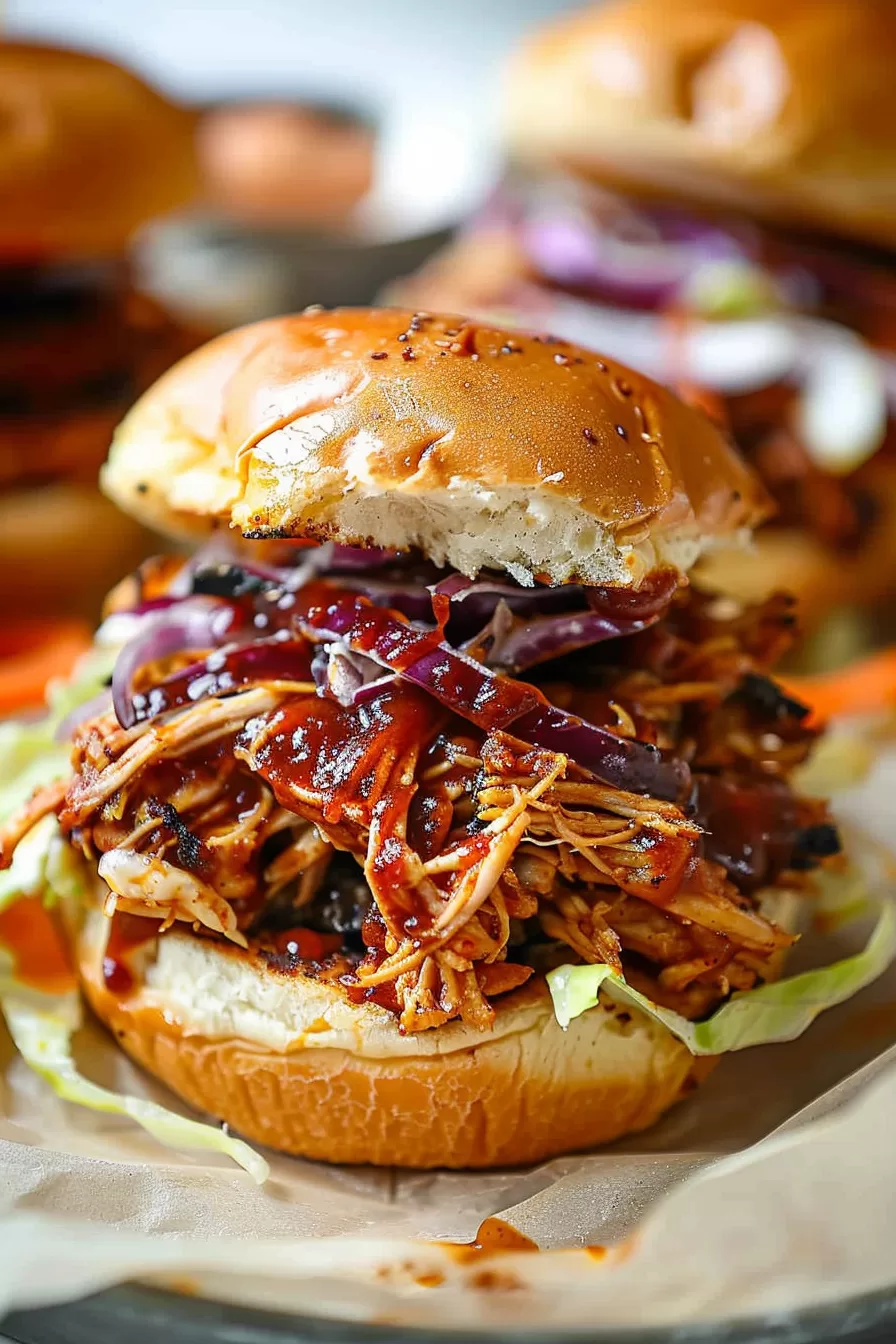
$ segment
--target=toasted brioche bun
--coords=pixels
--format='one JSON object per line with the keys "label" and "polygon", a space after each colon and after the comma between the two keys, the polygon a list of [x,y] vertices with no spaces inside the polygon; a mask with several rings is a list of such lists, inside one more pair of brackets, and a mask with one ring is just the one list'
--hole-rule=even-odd
{"label": "toasted brioche bun", "polygon": [[252,538],[295,536],[387,547],[418,546],[434,560],[472,575],[484,568],[505,569],[519,578],[631,586],[659,567],[687,570],[704,548],[760,520],[767,505],[763,489],[711,422],[650,380],[566,342],[516,334],[457,318],[390,310],[347,309],[269,320],[222,336],[174,367],[140,400],[119,428],[102,480],[107,493],[123,507],[163,531],[189,534],[230,523]]}
{"label": "toasted brioche bun", "polygon": [[834,232],[891,246],[896,244],[896,26],[891,5],[880,0],[819,0],[791,5],[780,0],[697,0],[671,5],[667,0],[623,0],[577,12],[536,33],[515,57],[507,76],[506,125],[511,152],[523,162],[555,165],[621,189],[746,210],[759,218]]}
{"label": "toasted brioche bun", "polygon": [[132,73],[94,55],[47,46],[8,41],[0,45],[0,261],[114,254],[122,249],[140,224],[189,200],[196,190],[192,114],[166,100]]}
{"label": "toasted brioche bun", "polygon": [[302,974],[275,972],[260,956],[171,929],[143,951],[142,987],[122,998],[108,991],[102,976],[104,918],[95,910],[73,937],[85,997],[128,1054],[190,1104],[214,1116],[248,1138],[288,1153],[332,1162],[427,1167],[493,1167],[534,1162],[564,1152],[596,1146],[648,1126],[706,1075],[713,1061],[693,1058],[682,1044],[646,1015],[608,1003],[576,1019],[565,1032],[557,1025],[543,980],[496,1000],[496,1023],[484,1034],[455,1021],[421,1034],[402,1035],[392,1014],[373,1005],[352,1005],[340,988]]}

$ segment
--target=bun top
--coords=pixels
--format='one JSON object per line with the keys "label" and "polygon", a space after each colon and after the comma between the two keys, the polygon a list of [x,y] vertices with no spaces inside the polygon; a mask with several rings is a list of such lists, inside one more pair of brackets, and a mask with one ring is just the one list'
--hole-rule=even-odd
{"label": "bun top", "polygon": [[896,24],[891,0],[818,0],[793,4],[782,0],[624,0],[580,11],[535,34],[518,53],[507,74],[506,125],[512,151],[523,162],[551,163],[620,189],[746,210],[762,219],[848,235],[896,247]]}
{"label": "bun top", "polygon": [[709,543],[758,522],[767,509],[762,487],[714,425],[662,387],[608,359],[550,337],[514,334],[469,320],[394,309],[344,309],[273,319],[221,336],[174,367],[138,402],[118,430],[103,478],[104,489],[122,506],[164,532],[187,535],[230,523],[252,538],[304,537],[391,548],[419,547],[433,559],[472,575],[484,568],[505,569],[525,584],[537,579],[631,586],[661,566],[686,570]]}
{"label": "bun top", "polygon": [[196,190],[192,113],[169,102],[129,71],[93,55],[46,46],[4,41],[0,46],[0,262],[87,257],[119,253],[140,223],[186,202]]}

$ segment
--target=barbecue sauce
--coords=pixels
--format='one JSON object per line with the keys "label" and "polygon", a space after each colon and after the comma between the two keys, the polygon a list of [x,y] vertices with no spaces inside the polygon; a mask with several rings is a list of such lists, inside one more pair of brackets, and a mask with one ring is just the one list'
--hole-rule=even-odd
{"label": "barbecue sauce", "polygon": [[486,731],[502,728],[524,714],[548,706],[544,696],[535,688],[508,678],[491,675],[479,664],[463,657],[443,645],[441,630],[421,630],[400,619],[389,609],[375,606],[353,594],[323,583],[309,585],[302,593],[302,612],[299,618],[320,629],[335,628],[359,652],[376,657],[398,673],[422,662],[433,695],[450,703],[459,715],[470,720]]}
{"label": "barbecue sauce", "polygon": [[110,931],[103,959],[103,980],[106,988],[115,995],[123,997],[132,992],[135,986],[133,970],[128,960],[136,949],[155,938],[159,933],[162,921],[117,910],[112,917]]}
{"label": "barbecue sauce", "polygon": [[501,1218],[490,1216],[481,1223],[472,1242],[464,1243],[442,1242],[441,1245],[451,1252],[453,1258],[460,1263],[466,1264],[498,1254],[509,1252],[536,1252],[540,1249],[537,1243]]}
{"label": "barbecue sauce", "polygon": [[319,812],[328,824],[338,825],[347,814],[365,828],[375,821],[383,833],[399,807],[408,805],[415,788],[414,779],[393,779],[395,764],[438,731],[440,713],[425,694],[408,687],[389,688],[368,703],[351,709],[323,697],[301,696],[287,702],[272,721],[271,730],[255,756],[254,766],[283,806],[314,820]]}

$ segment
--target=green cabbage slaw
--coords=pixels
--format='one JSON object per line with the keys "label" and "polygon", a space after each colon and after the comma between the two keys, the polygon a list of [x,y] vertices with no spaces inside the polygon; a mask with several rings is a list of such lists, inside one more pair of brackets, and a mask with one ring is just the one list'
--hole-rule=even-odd
{"label": "green cabbage slaw", "polygon": [[[836,962],[733,995],[705,1021],[693,1022],[655,1003],[629,985],[610,965],[564,965],[548,973],[547,978],[558,1022],[563,1027],[598,1004],[602,989],[612,998],[635,1006],[672,1032],[695,1055],[716,1055],[757,1045],[791,1041],[803,1033],[820,1013],[849,999],[880,976],[896,956],[896,905],[890,900],[879,901],[877,921],[863,950]],[[850,908],[863,912],[868,902]]]}

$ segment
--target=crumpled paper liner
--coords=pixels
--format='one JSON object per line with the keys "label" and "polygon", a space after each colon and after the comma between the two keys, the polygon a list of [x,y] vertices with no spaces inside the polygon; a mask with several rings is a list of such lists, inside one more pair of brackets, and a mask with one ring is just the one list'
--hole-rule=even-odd
{"label": "crumpled paper liner", "polygon": [[[3,1087],[0,1121],[0,1312],[63,1301],[128,1278],[149,1276],[237,1302],[398,1324],[543,1327],[662,1324],[801,1308],[896,1285],[896,1153],[891,1118],[896,1111],[896,966],[854,1000],[822,1016],[799,1041],[727,1056],[701,1089],[651,1130],[596,1154],[560,1158],[528,1170],[467,1174],[340,1169],[271,1155],[272,1179],[262,1189],[224,1160],[170,1152],[122,1120],[79,1110],[59,1101],[16,1057],[8,1040],[0,1044]],[[418,1239],[471,1241],[484,1217],[498,1214],[547,1249],[621,1244],[640,1222],[636,1239],[601,1259],[583,1250],[473,1259]],[[89,1026],[78,1041],[82,1067],[99,1081],[173,1104],[170,1094],[136,1071],[98,1026]],[[880,762],[873,777],[838,803],[839,814],[893,844],[888,800],[896,796],[896,754]],[[832,936],[838,956],[856,950],[868,930],[851,926]],[[806,938],[793,965],[812,960],[812,938]]]}
{"label": "crumpled paper liner", "polygon": [[[851,1103],[820,1121],[790,1129],[680,1185],[653,1210],[632,1242],[598,1259],[587,1250],[503,1254],[484,1261],[442,1244],[374,1237],[269,1240],[159,1237],[33,1214],[13,1214],[0,1222],[0,1254],[4,1268],[0,1309],[61,1301],[136,1276],[241,1303],[402,1325],[582,1327],[599,1320],[603,1327],[666,1325],[793,1311],[881,1290],[896,1284],[896,1146],[892,1141],[892,1118],[896,1104],[896,1069],[891,1068]],[[555,1218],[567,1202],[553,1186],[538,1217]]]}

